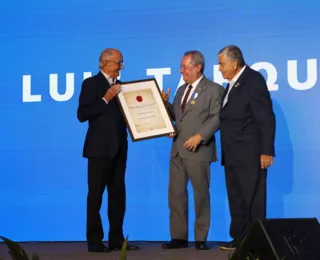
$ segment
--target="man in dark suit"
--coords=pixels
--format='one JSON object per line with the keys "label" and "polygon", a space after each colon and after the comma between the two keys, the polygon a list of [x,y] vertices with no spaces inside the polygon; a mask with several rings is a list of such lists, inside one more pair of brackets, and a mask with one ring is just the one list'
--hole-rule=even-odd
{"label": "man in dark suit", "polygon": [[177,133],[173,140],[170,159],[169,207],[170,209],[170,224],[171,242],[163,244],[163,248],[170,249],[188,247],[188,197],[187,186],[190,178],[194,193],[194,199],[196,218],[194,229],[195,244],[197,250],[208,250],[206,242],[210,226],[210,164],[217,161],[215,133],[218,131],[220,123],[219,120],[220,104],[224,89],[222,86],[207,79],[204,74],[205,62],[204,56],[198,51],[189,51],[184,54],[180,64],[180,71],[185,82],[177,91],[173,104],[168,103],[169,92],[162,94],[163,98],[171,112],[172,116],[176,123]]}
{"label": "man in dark suit", "polygon": [[[123,228],[122,230],[126,204],[125,175],[127,156],[127,146],[128,148],[126,125],[115,97],[120,90],[120,85],[117,78],[121,69],[123,69],[123,58],[121,52],[115,49],[106,49],[100,54],[99,61],[100,72],[95,76],[88,78],[83,81],[82,87],[79,99],[79,106],[77,112],[77,117],[80,122],[89,122],[89,126],[86,137],[83,152],[83,156],[88,159],[88,185],[87,208],[87,229],[86,233],[88,245],[88,251],[93,252],[107,252],[113,250],[121,249],[124,241]],[[108,236],[109,248],[105,247],[102,242],[104,235],[100,214],[100,210],[105,186],[107,186],[108,194],[108,204],[109,234]],[[137,246],[128,245],[129,250],[137,249]]]}
{"label": "man in dark suit", "polygon": [[267,170],[273,162],[273,158],[275,154],[274,148],[275,134],[275,117],[269,92],[265,80],[261,74],[246,65],[241,50],[236,46],[231,45],[224,48],[218,53],[220,68],[223,77],[229,81],[222,100],[222,106],[220,114],[220,124],[222,155],[222,164],[225,168],[226,183],[231,217],[230,234],[233,240],[220,246],[221,249],[230,250],[234,249],[247,233],[250,228],[255,221],[266,217],[266,180]]}

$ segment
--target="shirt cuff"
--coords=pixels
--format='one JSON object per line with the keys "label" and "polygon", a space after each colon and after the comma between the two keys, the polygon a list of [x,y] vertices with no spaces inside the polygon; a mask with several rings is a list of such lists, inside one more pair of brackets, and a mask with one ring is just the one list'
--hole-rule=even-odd
{"label": "shirt cuff", "polygon": [[108,103],[104,97],[102,98],[106,103],[107,105]]}

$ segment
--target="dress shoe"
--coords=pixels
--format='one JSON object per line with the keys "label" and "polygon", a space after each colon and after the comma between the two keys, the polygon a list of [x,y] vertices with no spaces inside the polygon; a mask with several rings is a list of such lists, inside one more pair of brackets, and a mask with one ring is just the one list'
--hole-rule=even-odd
{"label": "dress shoe", "polygon": [[101,244],[89,244],[88,247],[88,252],[109,252],[111,251],[107,248],[109,247],[104,246],[101,242]]}
{"label": "dress shoe", "polygon": [[173,239],[168,243],[166,243],[162,245],[162,248],[165,249],[170,249],[187,248],[188,246],[188,241],[186,240],[177,239]]}
{"label": "dress shoe", "polygon": [[[122,250],[122,247],[124,242],[117,244],[109,244],[109,249],[112,251]],[[132,251],[140,249],[138,247],[138,246],[127,244],[127,251]]]}
{"label": "dress shoe", "polygon": [[197,250],[208,250],[209,248],[206,242],[204,242],[196,241],[195,244]]}
{"label": "dress shoe", "polygon": [[220,245],[220,249],[223,250],[235,250],[236,248],[236,240],[232,240],[232,241],[224,243],[221,243]]}

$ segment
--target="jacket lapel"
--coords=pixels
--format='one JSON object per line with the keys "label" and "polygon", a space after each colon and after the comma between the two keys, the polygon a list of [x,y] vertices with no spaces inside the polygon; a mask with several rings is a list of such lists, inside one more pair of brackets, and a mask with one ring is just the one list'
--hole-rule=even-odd
{"label": "jacket lapel", "polygon": [[178,107],[176,117],[177,115],[180,119],[182,111],[181,110],[182,98],[184,93],[187,86],[187,84],[183,84],[185,85],[180,86],[176,92],[175,102],[178,104],[176,104]]}
{"label": "jacket lapel", "polygon": [[221,101],[221,110],[223,107],[223,103],[226,96],[229,90],[230,84],[229,86],[229,82],[226,87],[223,95]]}
{"label": "jacket lapel", "polygon": [[[231,89],[228,95],[228,99],[226,104],[222,108],[222,109],[226,107],[230,101],[230,100],[234,95],[236,92],[241,86],[241,85],[244,81],[246,74],[248,71],[248,66],[246,65],[247,66],[244,70],[243,72],[238,79],[234,84]],[[222,101],[222,105],[223,105],[223,101],[225,97],[226,96],[229,89],[229,83],[228,85],[225,94]]]}
{"label": "jacket lapel", "polygon": [[106,91],[111,87],[108,80],[106,78],[101,72],[100,70],[98,74],[99,75],[97,75],[99,79],[101,87]]}

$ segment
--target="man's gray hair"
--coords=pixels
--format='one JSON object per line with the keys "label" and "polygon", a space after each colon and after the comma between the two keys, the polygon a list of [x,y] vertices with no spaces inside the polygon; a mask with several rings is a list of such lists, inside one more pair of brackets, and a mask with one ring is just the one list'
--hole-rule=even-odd
{"label": "man's gray hair", "polygon": [[193,64],[195,66],[200,65],[198,64],[202,65],[202,67],[200,71],[202,73],[204,72],[205,66],[205,59],[202,53],[198,51],[192,50],[190,51],[188,51],[184,53],[184,56],[188,56],[191,55],[191,64]]}
{"label": "man's gray hair", "polygon": [[109,58],[113,56],[115,50],[116,51],[118,50],[111,48],[107,48],[105,49],[104,49],[101,53],[99,57],[99,68],[101,69],[104,65],[104,61],[108,60]]}
{"label": "man's gray hair", "polygon": [[230,45],[225,47],[218,52],[218,56],[222,54],[223,54],[228,57],[231,61],[235,61],[238,63],[239,67],[243,67],[245,64],[245,60],[244,60],[242,52],[239,47],[238,47],[234,45]]}

